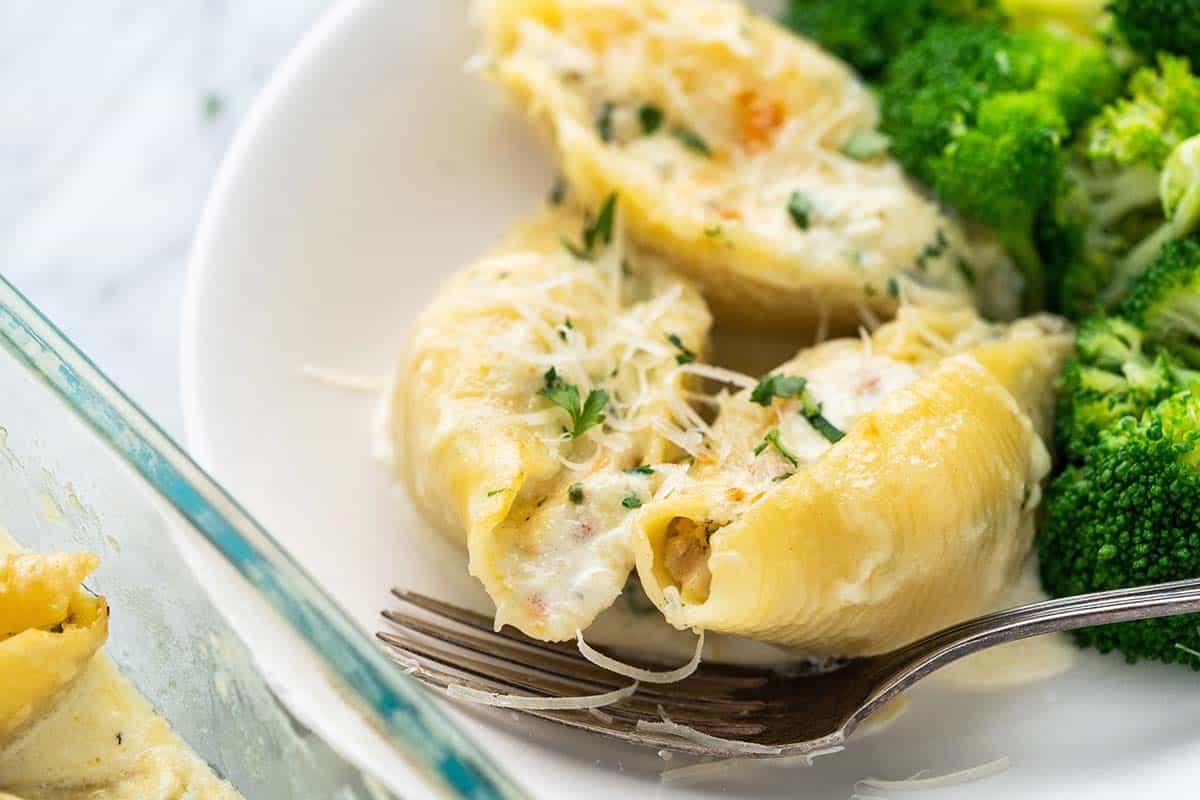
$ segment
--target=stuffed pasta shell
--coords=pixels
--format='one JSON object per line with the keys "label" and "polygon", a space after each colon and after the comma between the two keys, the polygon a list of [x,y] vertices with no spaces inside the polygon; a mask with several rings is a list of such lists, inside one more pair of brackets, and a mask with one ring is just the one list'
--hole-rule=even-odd
{"label": "stuffed pasta shell", "polygon": [[697,458],[686,483],[640,511],[634,533],[637,567],[645,593],[676,627],[695,627],[796,646],[820,656],[857,656],[884,652],[992,607],[1012,583],[1030,547],[1041,483],[1051,468],[1046,443],[1053,379],[1070,345],[1070,336],[1053,317],[1032,318],[1008,326],[984,324],[969,310],[903,308],[899,317],[868,338],[830,341],[804,351],[757,384],[722,399],[710,434],[711,448]]}
{"label": "stuffed pasta shell", "polygon": [[872,95],[842,62],[735,3],[717,0],[487,0],[478,9],[485,34],[483,67],[547,133],[567,183],[585,204],[594,205],[619,190],[632,239],[667,255],[700,285],[721,323],[802,330],[827,321],[832,330],[855,330],[863,306],[889,317],[896,307],[898,276],[962,297],[973,297],[994,315],[1009,319],[1018,307],[1022,283],[998,245],[980,240],[970,243],[963,226],[918,190],[886,155],[886,143],[874,130],[879,119]]}
{"label": "stuffed pasta shell", "polygon": [[90,662],[108,636],[108,609],[103,599],[89,594],[81,588],[82,580],[99,565],[96,555],[81,553],[49,555],[27,554],[0,554],[0,746],[55,704]]}
{"label": "stuffed pasta shell", "polygon": [[618,596],[633,566],[628,519],[653,494],[663,475],[653,466],[678,459],[683,432],[672,420],[687,405],[688,379],[681,366],[705,354],[711,317],[696,288],[649,255],[624,243],[614,196],[584,214],[556,207],[517,227],[495,251],[449,281],[417,321],[404,353],[391,403],[391,432],[398,471],[425,515],[468,547],[470,572],[479,578],[497,606],[496,625],[512,624],[529,635],[548,640],[570,639]]}

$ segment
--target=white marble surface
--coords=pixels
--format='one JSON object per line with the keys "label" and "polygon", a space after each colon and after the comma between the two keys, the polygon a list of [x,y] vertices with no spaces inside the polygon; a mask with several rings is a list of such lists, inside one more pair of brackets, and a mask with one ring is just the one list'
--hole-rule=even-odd
{"label": "white marble surface", "polygon": [[6,102],[0,132],[0,270],[46,312],[125,390],[172,433],[181,434],[178,381],[178,341],[184,275],[192,236],[218,165],[240,121],[274,69],[333,0],[5,0],[0,3],[0,81]]}

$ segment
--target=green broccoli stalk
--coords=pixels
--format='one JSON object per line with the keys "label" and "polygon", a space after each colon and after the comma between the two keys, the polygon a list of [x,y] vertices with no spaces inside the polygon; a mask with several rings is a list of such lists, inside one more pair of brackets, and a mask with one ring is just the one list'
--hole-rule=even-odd
{"label": "green broccoli stalk", "polygon": [[798,33],[814,40],[852,65],[866,80],[873,81],[881,78],[887,66],[895,56],[915,43],[935,22],[950,20],[973,20],[999,23],[1002,17],[993,0],[790,0],[782,18],[783,24]]}
{"label": "green broccoli stalk", "polygon": [[1126,95],[1107,107],[1091,122],[1066,172],[1069,184],[1056,212],[1065,229],[1079,230],[1074,249],[1065,248],[1058,305],[1068,316],[1079,318],[1099,307],[1111,307],[1123,296],[1131,280],[1147,268],[1165,243],[1188,234],[1200,224],[1200,138],[1200,78],[1194,75],[1187,59],[1162,55],[1156,68],[1144,67],[1133,74]]}
{"label": "green broccoli stalk", "polygon": [[1185,55],[1194,55],[1200,52],[1200,0],[1110,0],[1108,8],[1114,17],[1118,29],[1132,48],[1148,57],[1152,57],[1160,51]]}
{"label": "green broccoli stalk", "polygon": [[[1065,372],[1056,432],[1068,464],[1047,490],[1045,520],[1036,540],[1044,587],[1054,595],[1069,595],[1200,576],[1200,370],[1196,369],[1200,340],[1200,242],[1188,239],[1168,244],[1149,269],[1135,281],[1117,316],[1088,320],[1077,333],[1076,353]],[[1089,629],[1075,634],[1080,645],[1122,651],[1130,662],[1144,658],[1188,662],[1200,670],[1200,660],[1176,645],[1198,650],[1198,616],[1124,623]]]}
{"label": "green broccoli stalk", "polygon": [[1038,244],[1039,219],[1052,212],[1064,190],[1065,155],[1063,142],[1120,91],[1120,75],[1104,48],[1094,43],[1040,31],[1007,32],[987,24],[937,23],[916,43],[893,60],[881,90],[882,129],[892,137],[892,152],[908,171],[929,185],[942,201],[992,228],[1009,250],[1025,278],[1025,301],[1028,308],[1041,308],[1045,302],[1047,278]]}

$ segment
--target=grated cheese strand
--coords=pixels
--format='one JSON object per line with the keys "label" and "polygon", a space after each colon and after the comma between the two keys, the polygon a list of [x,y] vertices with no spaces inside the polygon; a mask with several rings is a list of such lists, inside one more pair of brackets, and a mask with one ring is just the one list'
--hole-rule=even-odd
{"label": "grated cheese strand", "polygon": [[855,783],[855,788],[861,787],[902,792],[947,787],[983,779],[1004,772],[1012,766],[1009,757],[1004,756],[993,761],[958,771],[932,777],[902,780],[892,780],[873,778],[863,779]]}
{"label": "grated cheese strand", "polygon": [[816,758],[844,751],[844,746],[838,745],[795,756],[768,759],[758,758],[733,758],[708,761],[663,771],[659,775],[663,781],[669,783],[693,783],[706,780],[725,777],[735,773],[763,767],[787,768],[797,766],[811,766]]}
{"label": "grated cheese strand", "polygon": [[638,681],[629,686],[601,694],[569,697],[539,697],[488,692],[456,684],[452,684],[446,687],[446,693],[452,698],[494,707],[527,710],[581,710],[594,709],[617,703],[633,695],[638,690]]}
{"label": "grated cheese strand", "polygon": [[694,654],[687,664],[669,671],[652,671],[622,662],[596,650],[585,642],[582,631],[577,631],[576,636],[578,649],[585,659],[602,668],[623,676],[632,678],[643,683],[660,684],[676,683],[685,679],[695,672],[701,661],[705,636],[702,629],[698,636]]}
{"label": "grated cheese strand", "polygon": [[660,705],[659,712],[662,722],[651,722],[644,720],[638,720],[636,727],[638,731],[666,734],[699,744],[705,745],[730,753],[766,755],[777,755],[782,751],[781,747],[764,745],[742,740],[736,740],[713,736],[686,725],[674,722],[669,718]]}

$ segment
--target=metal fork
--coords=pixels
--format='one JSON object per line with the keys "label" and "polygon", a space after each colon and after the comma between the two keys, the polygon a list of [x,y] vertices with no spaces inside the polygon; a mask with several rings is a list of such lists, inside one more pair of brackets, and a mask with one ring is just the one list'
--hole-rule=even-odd
{"label": "metal fork", "polygon": [[[636,694],[597,713],[577,710],[527,711],[537,716],[641,745],[704,756],[746,756],[745,748],[683,739],[664,733],[639,729],[638,721],[661,722],[665,717],[715,737],[752,742],[770,749],[769,756],[799,756],[838,746],[866,718],[921,679],[957,659],[992,646],[1050,632],[1200,611],[1200,578],[1191,580],[1049,600],[994,613],[955,625],[887,654],[849,660],[832,670],[760,668],[704,663],[689,679],[673,684],[642,684]],[[597,667],[581,657],[574,645],[541,642],[510,631],[495,632],[489,618],[422,595],[393,589],[402,607],[382,612],[395,629],[376,634],[420,681],[442,689],[454,684],[490,692],[546,697],[597,694],[630,685],[631,680]]]}

